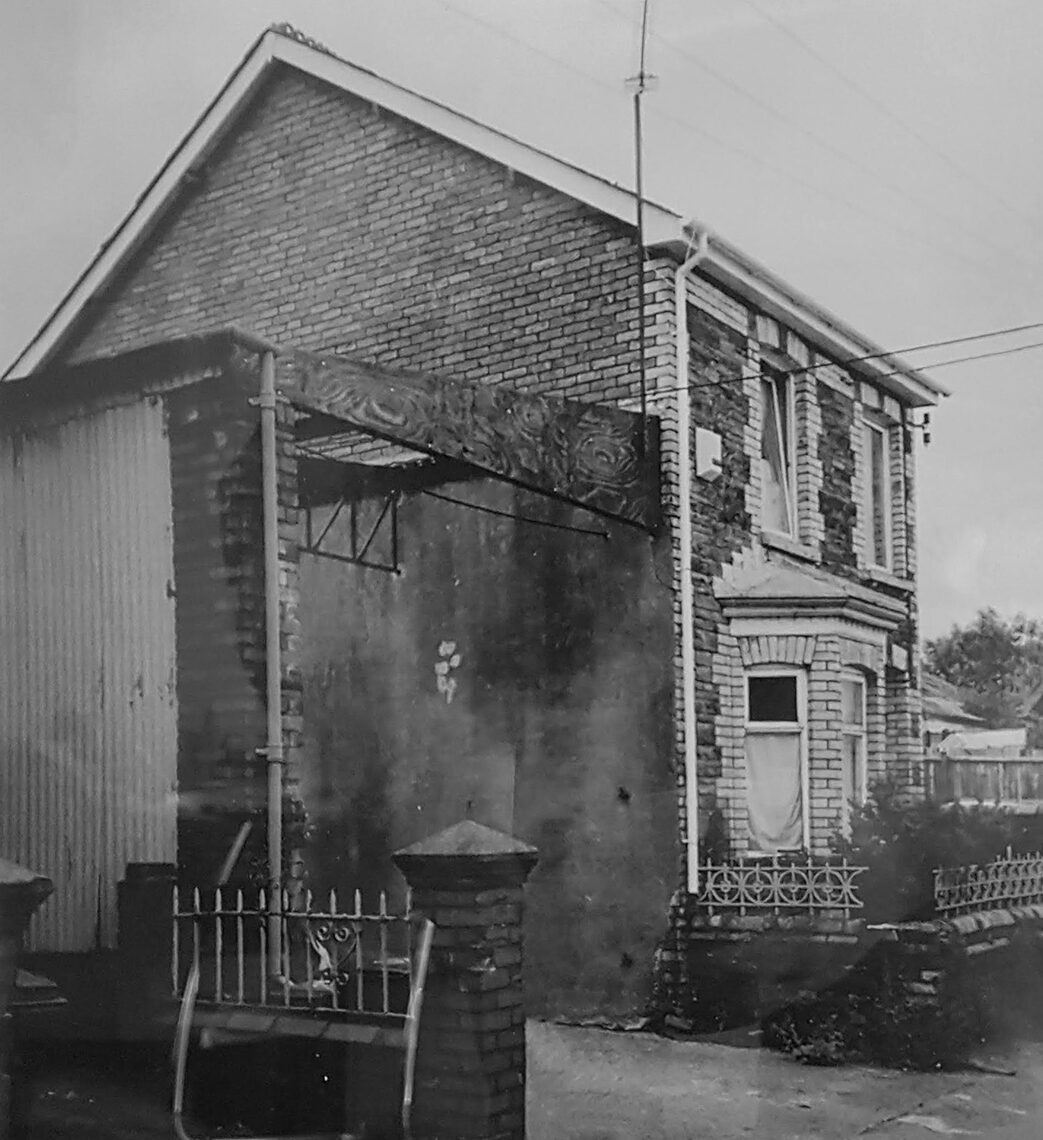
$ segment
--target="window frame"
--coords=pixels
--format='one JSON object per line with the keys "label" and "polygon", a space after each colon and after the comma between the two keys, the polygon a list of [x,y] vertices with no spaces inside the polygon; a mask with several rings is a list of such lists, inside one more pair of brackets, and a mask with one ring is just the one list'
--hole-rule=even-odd
{"label": "window frame", "polygon": [[[799,760],[800,768],[802,845],[798,848],[785,850],[805,853],[810,850],[811,821],[810,816],[810,782],[808,736],[808,677],[805,669],[772,665],[749,667],[742,672],[744,729],[743,742],[744,774],[747,782],[750,774],[745,760],[746,737],[751,731],[757,735],[780,734],[799,735]],[[796,684],[797,721],[752,721],[750,715],[750,679],[754,677],[795,678]],[[748,855],[769,858],[782,852],[762,851],[749,847]]]}
{"label": "window frame", "polygon": [[[760,518],[762,530],[799,542],[800,532],[798,516],[797,465],[796,461],[797,447],[796,387],[794,377],[789,371],[764,360],[762,355],[759,389],[761,401],[761,438],[760,445],[761,473],[761,501]],[[783,455],[784,492],[790,529],[781,529],[767,522],[765,516],[765,489],[764,466],[768,461],[764,453],[768,410],[764,405],[765,386],[770,386],[773,395],[771,411],[781,450],[786,445]],[[778,408],[778,393],[781,384],[784,408]]]}
{"label": "window frame", "polygon": [[[863,483],[862,506],[864,510],[865,562],[871,568],[894,574],[894,526],[893,513],[894,479],[892,469],[892,454],[891,425],[864,413],[862,419]],[[876,436],[881,442],[883,460],[882,519],[881,526],[884,542],[884,562],[877,560],[876,537],[876,501],[877,489],[873,467],[873,451],[871,440]]]}
{"label": "window frame", "polygon": [[[860,757],[857,786],[853,787],[851,800],[844,798],[842,806],[842,814],[845,828],[849,823],[853,800],[856,807],[865,804],[868,794],[869,735],[868,727],[869,689],[869,680],[864,673],[850,668],[842,671],[840,675],[841,682],[856,683],[859,687],[861,695],[861,724],[845,721],[842,712],[839,724],[839,732],[843,743],[846,739],[855,738],[861,742]],[[841,757],[842,763],[847,756],[842,747]]]}

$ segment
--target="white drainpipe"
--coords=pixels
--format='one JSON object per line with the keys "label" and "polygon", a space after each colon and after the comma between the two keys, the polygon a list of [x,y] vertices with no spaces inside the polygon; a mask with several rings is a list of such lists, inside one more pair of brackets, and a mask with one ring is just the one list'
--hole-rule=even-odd
{"label": "white drainpipe", "polygon": [[699,889],[699,819],[695,699],[695,660],[694,589],[692,569],[692,433],[691,400],[688,384],[689,340],[687,318],[687,280],[690,273],[708,254],[708,235],[700,229],[695,250],[675,271],[675,305],[677,362],[678,478],[680,507],[679,530],[680,551],[678,569],[681,617],[682,695],[687,832],[686,856],[688,892],[693,893]]}
{"label": "white drainpipe", "polygon": [[266,747],[267,777],[269,922],[268,941],[268,968],[274,975],[280,968],[280,917],[282,910],[282,851],[283,841],[282,810],[284,761],[281,704],[281,666],[278,517],[278,475],[276,421],[275,352],[267,351],[263,353],[259,399],[262,452],[262,484],[265,602],[267,739]]}

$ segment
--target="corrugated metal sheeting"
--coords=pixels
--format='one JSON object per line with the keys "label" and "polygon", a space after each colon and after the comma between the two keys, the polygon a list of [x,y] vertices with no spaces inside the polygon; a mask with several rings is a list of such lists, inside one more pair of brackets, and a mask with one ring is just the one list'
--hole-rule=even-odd
{"label": "corrugated metal sheeting", "polygon": [[53,878],[56,890],[32,924],[30,949],[77,951],[116,944],[116,887],[128,861],[176,861],[176,675],[169,447],[161,401],[143,400],[64,421],[0,428],[0,637],[0,853]]}

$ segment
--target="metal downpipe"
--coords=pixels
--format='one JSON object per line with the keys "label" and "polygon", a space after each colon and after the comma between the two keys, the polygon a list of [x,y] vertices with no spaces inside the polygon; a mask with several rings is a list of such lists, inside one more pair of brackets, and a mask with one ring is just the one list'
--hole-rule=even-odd
{"label": "metal downpipe", "polygon": [[687,318],[687,279],[689,274],[708,254],[709,244],[706,230],[698,230],[696,250],[675,269],[676,372],[677,379],[679,527],[679,557],[678,572],[681,616],[682,701],[687,837],[686,855],[687,889],[690,894],[699,889],[699,819],[695,698],[695,660],[694,593],[692,566],[692,431],[691,398],[688,383],[689,340]]}
{"label": "metal downpipe", "polygon": [[265,751],[267,767],[267,845],[269,898],[268,965],[270,973],[277,973],[280,966],[280,932],[282,908],[283,786],[284,760],[281,697],[281,678],[282,674],[279,572],[278,466],[276,424],[275,353],[267,350],[262,356],[259,400],[262,455],[263,545],[265,594],[266,678],[267,740]]}

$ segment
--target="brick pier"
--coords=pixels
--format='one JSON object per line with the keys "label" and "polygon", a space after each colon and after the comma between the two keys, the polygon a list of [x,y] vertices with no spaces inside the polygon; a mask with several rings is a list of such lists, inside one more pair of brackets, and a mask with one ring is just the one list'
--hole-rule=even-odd
{"label": "brick pier", "polygon": [[464,821],[393,856],[412,889],[413,909],[434,921],[436,928],[422,1016],[415,1089],[414,1134],[423,1140],[525,1140],[525,1012],[522,976],[523,954],[523,884],[538,858],[535,849],[472,821]]}

